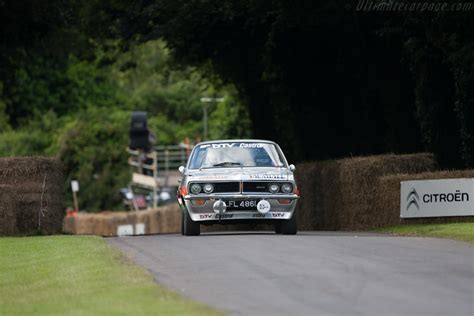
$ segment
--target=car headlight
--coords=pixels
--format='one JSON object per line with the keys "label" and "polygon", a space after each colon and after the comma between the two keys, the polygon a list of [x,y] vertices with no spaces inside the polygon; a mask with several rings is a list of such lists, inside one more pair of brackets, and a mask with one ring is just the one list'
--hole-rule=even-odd
{"label": "car headlight", "polygon": [[203,187],[203,191],[206,193],[212,193],[214,190],[214,186],[211,184],[205,184]]}
{"label": "car headlight", "polygon": [[196,183],[191,185],[190,190],[193,194],[198,194],[200,193],[202,189],[200,184],[199,184]]}
{"label": "car headlight", "polygon": [[272,193],[276,193],[278,192],[280,188],[278,184],[271,184],[269,187],[269,191]]}
{"label": "car headlight", "polygon": [[284,183],[281,187],[282,192],[285,193],[292,193],[293,191],[293,185],[290,183]]}

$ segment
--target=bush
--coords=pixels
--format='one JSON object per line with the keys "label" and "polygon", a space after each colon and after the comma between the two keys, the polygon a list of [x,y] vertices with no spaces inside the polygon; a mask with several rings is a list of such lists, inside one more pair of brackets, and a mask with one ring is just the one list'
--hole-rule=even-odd
{"label": "bush", "polygon": [[[129,177],[126,148],[128,140],[128,128],[130,116],[129,111],[95,108],[84,112],[68,122],[59,134],[55,151],[64,163],[68,171],[66,181],[68,193],[70,190],[68,185],[72,179],[80,181],[79,206],[88,210],[101,210],[112,209],[119,204],[118,190],[129,183]],[[67,200],[71,201],[70,193]]]}

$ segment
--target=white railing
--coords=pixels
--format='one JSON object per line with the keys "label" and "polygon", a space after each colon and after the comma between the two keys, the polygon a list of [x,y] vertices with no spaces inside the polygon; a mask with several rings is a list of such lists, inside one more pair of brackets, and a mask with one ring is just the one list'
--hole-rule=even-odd
{"label": "white railing", "polygon": [[[131,167],[131,181],[129,185],[129,189],[133,194],[133,187],[136,186],[153,191],[153,207],[156,208],[158,203],[158,192],[164,187],[168,187],[176,181],[169,181],[179,176],[176,174],[179,166],[186,165],[187,160],[192,149],[192,145],[182,143],[178,145],[164,146],[155,146],[152,151],[146,152],[139,150],[126,149],[129,154],[128,163]],[[138,209],[136,205],[133,205],[135,209]]]}

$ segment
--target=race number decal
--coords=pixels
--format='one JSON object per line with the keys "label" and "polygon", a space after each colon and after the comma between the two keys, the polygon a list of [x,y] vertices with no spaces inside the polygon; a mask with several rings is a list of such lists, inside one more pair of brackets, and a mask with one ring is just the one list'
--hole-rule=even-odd
{"label": "race number decal", "polygon": [[257,209],[260,213],[264,214],[270,211],[271,206],[269,202],[265,200],[261,200],[257,205]]}

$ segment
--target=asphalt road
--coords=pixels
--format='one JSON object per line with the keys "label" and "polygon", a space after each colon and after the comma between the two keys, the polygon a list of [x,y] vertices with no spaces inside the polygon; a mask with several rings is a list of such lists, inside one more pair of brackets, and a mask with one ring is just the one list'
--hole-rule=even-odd
{"label": "asphalt road", "polygon": [[177,235],[107,238],[108,243],[119,248],[130,258],[153,273],[158,282],[192,299],[223,310],[232,315],[332,315],[474,315],[474,248],[466,243],[440,239],[406,238],[366,234],[309,232],[291,236],[263,233],[208,234],[197,237],[185,237]]}

